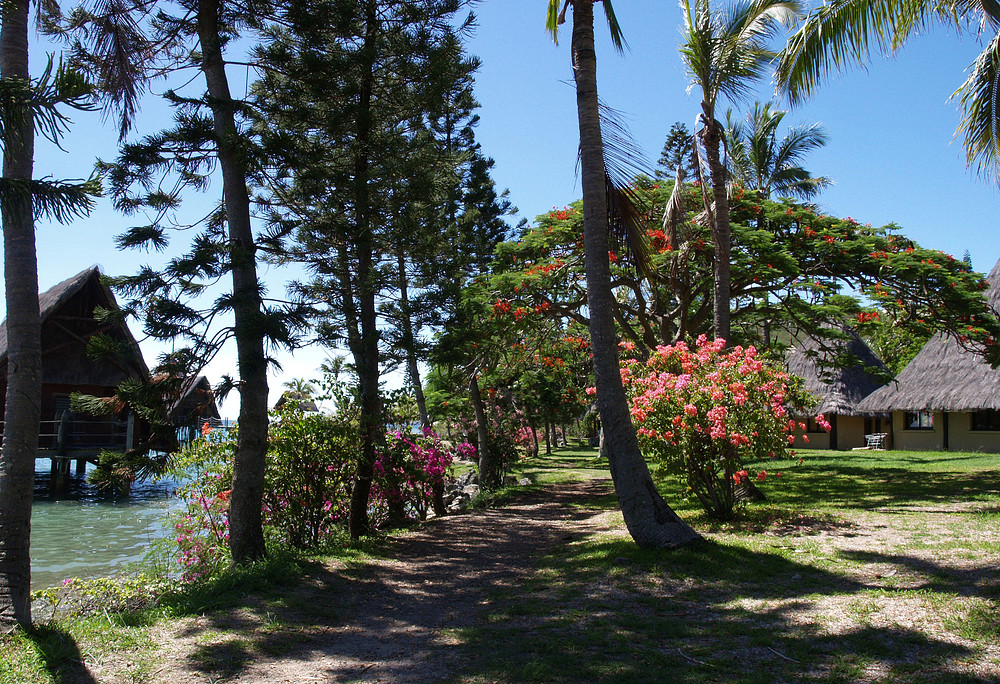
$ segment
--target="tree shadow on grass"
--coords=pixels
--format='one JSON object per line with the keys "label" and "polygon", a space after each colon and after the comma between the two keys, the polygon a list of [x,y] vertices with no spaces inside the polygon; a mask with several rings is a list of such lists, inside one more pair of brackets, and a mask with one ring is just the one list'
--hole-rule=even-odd
{"label": "tree shadow on grass", "polygon": [[[289,581],[245,593],[237,605],[188,622],[179,635],[195,643],[183,659],[188,672],[202,676],[277,681],[322,677],[334,681],[620,681],[723,682],[822,681],[994,681],[968,665],[981,655],[974,649],[919,629],[874,624],[872,596],[883,588],[771,552],[706,541],[670,551],[643,551],[618,534],[604,534],[603,522],[581,504],[608,498],[608,483],[590,482],[559,486],[523,497],[505,508],[431,522],[411,534],[387,541],[378,563],[308,564]],[[839,614],[822,614],[832,606]]]}
{"label": "tree shadow on grass", "polygon": [[[879,588],[774,554],[705,541],[672,551],[642,551],[625,540],[588,541],[577,550],[558,551],[545,560],[537,573],[522,584],[521,591],[495,595],[487,618],[463,633],[469,660],[461,678],[477,681],[767,682],[780,681],[931,681],[994,682],[996,672],[980,677],[970,665],[979,655],[975,650],[917,629],[866,624],[863,614],[868,590]],[[848,615],[839,617],[820,613],[825,604],[841,605]]]}
{"label": "tree shadow on grass", "polygon": [[1000,584],[995,563],[986,558],[978,563],[969,563],[959,567],[912,555],[892,554],[861,550],[841,550],[837,553],[842,557],[857,562],[893,566],[891,573],[901,569],[906,575],[920,579],[919,583],[908,585],[907,589],[926,589],[944,593],[977,597],[993,601],[1000,600]]}
{"label": "tree shadow on grass", "polygon": [[46,671],[54,682],[61,684],[96,684],[96,680],[88,669],[73,636],[63,629],[47,624],[37,624],[24,634],[32,643]]}
{"label": "tree shadow on grass", "polygon": [[949,503],[968,500],[972,497],[989,497],[1000,496],[1000,471],[956,472],[935,472],[917,471],[898,468],[873,468],[839,467],[835,473],[825,477],[827,467],[796,466],[802,474],[812,476],[808,487],[787,488],[777,496],[782,504],[794,506],[809,507],[821,500],[826,507],[868,510],[890,507],[903,509],[928,503]]}

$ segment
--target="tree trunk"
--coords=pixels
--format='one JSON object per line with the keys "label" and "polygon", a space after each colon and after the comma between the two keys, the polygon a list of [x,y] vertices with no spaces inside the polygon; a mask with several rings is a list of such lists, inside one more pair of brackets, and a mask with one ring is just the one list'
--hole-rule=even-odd
{"label": "tree trunk", "polygon": [[533,445],[533,452],[530,456],[537,457],[539,454],[539,447],[538,432],[535,420],[531,416],[530,412],[526,412],[531,433]]}
{"label": "tree trunk", "polygon": [[265,557],[265,547],[262,527],[261,506],[264,484],[268,421],[267,412],[268,393],[266,360],[261,322],[263,308],[256,268],[256,247],[251,225],[249,195],[246,184],[247,164],[235,119],[235,104],[232,99],[225,70],[220,33],[221,0],[199,0],[197,21],[202,54],[202,70],[205,75],[217,141],[219,165],[223,181],[224,205],[228,227],[234,301],[234,333],[237,349],[241,402],[229,518],[230,547],[235,563],[245,563]]}
{"label": "tree trunk", "polygon": [[609,260],[607,191],[598,99],[593,20],[593,0],[573,0],[573,31],[572,46],[580,136],[581,167],[584,213],[585,268],[598,408],[607,444],[610,469],[626,525],[635,542],[642,547],[676,546],[697,539],[698,535],[672,511],[657,491],[639,449],[620,375],[613,309],[616,305],[611,286]]}
{"label": "tree trunk", "polygon": [[701,134],[703,140],[712,181],[715,209],[712,229],[715,252],[714,285],[714,317],[713,321],[715,336],[730,342],[731,331],[730,324],[730,263],[731,241],[730,215],[726,184],[726,170],[720,159],[720,149],[722,130],[712,113],[705,110],[706,124]]}
{"label": "tree trunk", "polygon": [[477,425],[478,459],[480,486],[485,489],[495,487],[498,479],[495,472],[497,469],[491,457],[489,445],[489,435],[486,416],[478,380],[474,373],[470,371],[469,385],[470,389],[470,399],[473,406]]}
{"label": "tree trunk", "polygon": [[408,281],[406,273],[406,265],[404,253],[400,250],[397,255],[397,263],[399,282],[400,303],[402,334],[402,343],[406,354],[409,379],[414,389],[415,397],[423,429],[431,429],[431,424],[421,383],[416,352],[416,345],[408,296]]}
{"label": "tree trunk", "polygon": [[545,438],[546,455],[551,455],[552,451],[552,441],[551,426],[551,422],[546,418],[544,421]]}
{"label": "tree trunk", "polygon": [[[2,447],[0,451],[0,631],[5,631],[16,623],[26,628],[31,624],[30,597],[30,523],[33,493],[34,471],[40,420],[41,364],[37,266],[33,217],[30,196],[4,204],[2,213],[7,317],[6,330],[8,346],[6,408]],[[25,0],[11,0],[4,6],[0,45],[0,78],[28,81],[28,21],[29,3]],[[5,121],[3,176],[5,180],[30,181],[33,169],[33,122],[27,115],[19,126]]]}
{"label": "tree trunk", "polygon": [[357,127],[357,150],[354,162],[354,199],[356,240],[358,257],[357,285],[361,338],[352,348],[357,370],[360,394],[363,448],[357,466],[350,507],[349,530],[352,538],[357,539],[369,532],[368,507],[378,446],[384,443],[384,435],[381,399],[379,389],[379,362],[377,316],[375,301],[378,284],[374,254],[375,247],[371,230],[369,179],[370,171],[371,113],[378,28],[377,6],[374,0],[366,2],[365,41],[362,49],[367,55],[367,71],[361,81],[359,97]]}

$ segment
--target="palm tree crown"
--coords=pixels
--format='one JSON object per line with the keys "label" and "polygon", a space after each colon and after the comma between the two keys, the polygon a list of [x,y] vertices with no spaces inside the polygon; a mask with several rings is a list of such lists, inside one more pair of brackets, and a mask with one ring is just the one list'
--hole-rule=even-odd
{"label": "palm tree crown", "polygon": [[784,111],[773,109],[771,103],[757,103],[743,121],[735,119],[731,110],[726,113],[726,139],[728,143],[729,169],[732,181],[746,189],[760,191],[766,198],[774,194],[805,199],[815,196],[821,189],[831,184],[830,178],[813,176],[800,165],[806,154],[826,144],[828,137],[820,124],[791,127],[780,141],[777,137],[777,130],[786,114]]}

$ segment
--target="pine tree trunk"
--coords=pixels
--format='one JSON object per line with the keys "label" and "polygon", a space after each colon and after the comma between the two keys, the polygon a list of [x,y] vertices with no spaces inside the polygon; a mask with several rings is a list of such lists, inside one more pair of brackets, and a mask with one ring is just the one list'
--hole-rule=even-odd
{"label": "pine tree trunk", "polygon": [[[16,624],[29,628],[31,622],[30,599],[30,525],[35,463],[39,430],[41,394],[41,364],[37,266],[34,227],[30,196],[4,204],[2,213],[7,317],[6,329],[8,349],[6,398],[2,447],[0,451],[0,631],[5,631]],[[11,0],[4,6],[0,45],[0,78],[28,81],[28,20],[29,4],[27,0]],[[33,168],[33,126],[30,116],[20,126],[5,121],[3,176],[5,180],[31,180]]]}
{"label": "pine tree trunk", "polygon": [[266,461],[268,420],[267,409],[268,393],[266,359],[260,321],[263,309],[256,269],[256,247],[251,225],[249,194],[247,188],[247,165],[235,119],[235,104],[231,97],[222,52],[220,32],[221,0],[199,0],[197,21],[202,54],[202,70],[205,75],[217,141],[219,166],[222,175],[225,213],[228,226],[234,301],[234,328],[240,380],[240,404],[238,440],[235,457],[232,493],[229,516],[230,547],[235,563],[246,563],[265,556],[261,510]]}
{"label": "pine tree trunk", "polygon": [[593,0],[573,0],[573,33],[572,46],[580,136],[581,169],[584,210],[585,263],[592,344],[598,408],[605,436],[611,473],[626,525],[635,542],[642,547],[660,547],[675,546],[697,539],[698,535],[672,511],[656,490],[647,466],[639,450],[636,434],[631,420],[619,369],[617,337],[613,315],[614,299],[610,278],[606,179],[598,100],[593,13]]}
{"label": "pine tree trunk", "polygon": [[706,152],[713,187],[714,211],[713,239],[715,251],[714,286],[714,316],[713,323],[715,336],[730,342],[731,331],[730,322],[730,266],[731,238],[730,215],[726,184],[726,170],[720,159],[720,149],[722,130],[718,123],[705,111],[707,122],[701,134]]}
{"label": "pine tree trunk", "polygon": [[376,2],[370,0],[366,3],[364,52],[367,56],[367,71],[361,81],[358,106],[357,133],[357,150],[354,162],[354,200],[356,241],[358,257],[357,289],[359,301],[358,309],[361,337],[352,347],[357,370],[360,394],[363,447],[357,465],[350,505],[349,532],[355,540],[369,532],[368,506],[378,448],[384,441],[384,433],[379,382],[379,362],[377,318],[375,299],[378,286],[371,225],[369,183],[372,116],[372,100],[376,54],[376,43],[379,27]]}

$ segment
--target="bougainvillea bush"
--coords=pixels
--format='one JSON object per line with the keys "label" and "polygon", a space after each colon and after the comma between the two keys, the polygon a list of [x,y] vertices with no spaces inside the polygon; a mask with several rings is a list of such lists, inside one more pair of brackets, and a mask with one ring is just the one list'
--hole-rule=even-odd
{"label": "bougainvillea bush", "polygon": [[[398,524],[413,518],[424,519],[436,496],[441,497],[448,470],[455,457],[456,450],[449,448],[433,430],[426,427],[420,435],[395,430],[386,435],[386,448],[379,452],[374,468],[375,478],[372,490],[372,502],[373,519],[376,524],[385,521]],[[464,443],[459,446],[465,454],[471,446]],[[443,509],[443,503],[439,502],[438,508]]]}
{"label": "bougainvillea bush", "polygon": [[174,529],[182,580],[192,581],[209,577],[229,564],[231,560],[228,545],[228,512],[232,481],[232,467],[237,435],[236,430],[212,430],[206,422],[201,438],[194,441],[173,457],[172,474],[185,482],[177,490],[178,495],[187,505],[174,522]]}
{"label": "bougainvillea bush", "polygon": [[[658,347],[645,363],[627,359],[621,371],[631,402],[631,412],[643,451],[653,461],[654,468],[683,477],[688,487],[710,517],[729,520],[742,500],[736,495],[740,485],[752,478],[762,482],[768,476],[764,470],[750,474],[744,465],[751,461],[782,457],[791,444],[797,423],[789,414],[804,411],[809,402],[804,391],[781,367],[758,356],[754,346],[726,348],[723,340],[710,341],[701,335],[692,349],[685,342]],[[816,416],[821,425],[828,426],[822,416]]]}
{"label": "bougainvillea bush", "polygon": [[[262,511],[263,523],[269,540],[296,548],[315,548],[336,535],[347,521],[357,455],[361,448],[360,428],[356,414],[348,407],[335,415],[304,413],[290,406],[271,414]],[[206,426],[201,437],[175,456],[173,474],[186,482],[177,490],[188,506],[175,523],[178,556],[184,580],[206,579],[231,561],[228,546],[228,513],[237,430],[211,430]],[[436,434],[429,430],[420,435],[394,431],[386,436],[386,447],[376,464],[370,506],[373,523],[385,524],[395,513],[394,524],[425,517],[429,506],[443,494],[443,486],[456,452],[475,455],[475,448],[464,442],[451,449]]]}

